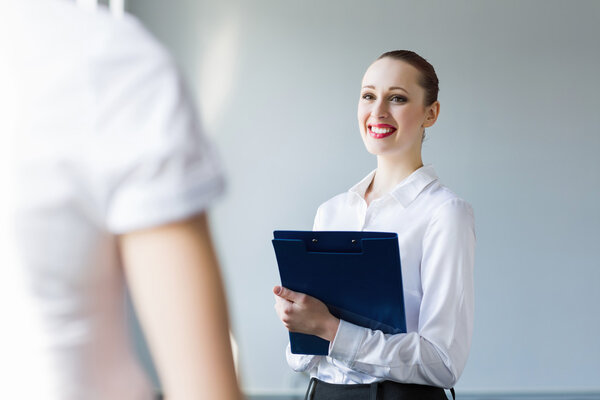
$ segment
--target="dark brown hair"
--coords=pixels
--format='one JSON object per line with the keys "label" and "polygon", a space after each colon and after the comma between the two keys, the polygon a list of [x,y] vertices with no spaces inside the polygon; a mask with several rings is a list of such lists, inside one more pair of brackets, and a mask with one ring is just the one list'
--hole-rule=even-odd
{"label": "dark brown hair", "polygon": [[421,72],[421,78],[418,83],[425,91],[425,105],[427,106],[433,104],[437,99],[439,88],[439,81],[433,66],[426,60],[415,52],[407,50],[395,50],[384,53],[376,59],[391,58],[397,60],[403,61],[411,65]]}

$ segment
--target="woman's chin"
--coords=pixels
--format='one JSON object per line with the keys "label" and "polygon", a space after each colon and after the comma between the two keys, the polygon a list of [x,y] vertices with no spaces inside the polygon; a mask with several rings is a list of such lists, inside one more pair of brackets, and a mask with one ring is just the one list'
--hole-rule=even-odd
{"label": "woman's chin", "polygon": [[377,139],[363,135],[362,138],[367,152],[376,156],[391,156],[395,158],[414,157],[420,158],[421,150],[421,141],[416,139],[413,141],[394,139],[394,135],[381,139]]}
{"label": "woman's chin", "polygon": [[374,141],[373,139],[367,138],[364,144],[367,151],[371,154],[378,156],[386,155],[386,154],[395,152],[394,150],[394,146],[392,146],[388,143],[384,143],[384,142],[380,140]]}

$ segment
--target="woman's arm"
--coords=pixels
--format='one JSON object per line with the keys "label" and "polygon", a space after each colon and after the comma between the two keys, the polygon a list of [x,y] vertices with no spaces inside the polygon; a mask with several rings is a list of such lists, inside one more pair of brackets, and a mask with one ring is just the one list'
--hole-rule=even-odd
{"label": "woman's arm", "polygon": [[[425,384],[449,388],[455,384],[465,366],[469,351],[473,324],[473,272],[475,239],[473,214],[470,206],[462,200],[453,200],[441,206],[429,225],[423,241],[423,254],[421,269],[423,296],[420,309],[418,332],[391,335],[361,327],[341,320],[329,350],[329,356],[355,370],[375,377],[407,383]],[[329,340],[322,332],[328,332],[326,325],[331,323],[331,315],[323,304],[309,296],[298,297],[302,306],[286,306],[286,326],[292,331],[318,335]],[[291,292],[296,296],[302,294]]]}
{"label": "woman's arm", "polygon": [[409,383],[425,384],[449,388],[453,386],[461,375],[467,361],[472,335],[474,306],[473,272],[475,240],[473,212],[469,204],[459,199],[452,199],[441,205],[432,217],[423,239],[423,253],[421,263],[421,284],[423,292],[419,315],[418,331],[405,334],[390,335],[342,322],[328,354],[353,369],[374,376]]}
{"label": "woman's arm", "polygon": [[188,220],[126,234],[119,238],[125,273],[135,307],[155,361],[167,400],[210,399],[237,400],[241,398],[236,378],[230,343],[227,307],[222,282],[205,215],[203,214]]}

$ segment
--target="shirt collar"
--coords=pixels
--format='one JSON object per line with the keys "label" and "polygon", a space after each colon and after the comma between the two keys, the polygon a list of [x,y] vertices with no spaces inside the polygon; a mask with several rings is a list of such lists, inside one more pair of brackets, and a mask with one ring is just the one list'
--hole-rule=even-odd
{"label": "shirt collar", "polygon": [[368,187],[372,181],[376,171],[376,169],[372,171],[369,174],[359,182],[350,188],[349,191],[357,194],[364,199],[366,191]]}
{"label": "shirt collar", "polygon": [[[409,206],[423,190],[427,186],[434,181],[438,179],[438,177],[432,165],[426,165],[416,170],[406,178],[395,186],[390,195],[400,203],[405,208]],[[357,194],[364,199],[365,193],[375,174],[376,169],[372,171],[364,178],[350,189],[349,191]]]}

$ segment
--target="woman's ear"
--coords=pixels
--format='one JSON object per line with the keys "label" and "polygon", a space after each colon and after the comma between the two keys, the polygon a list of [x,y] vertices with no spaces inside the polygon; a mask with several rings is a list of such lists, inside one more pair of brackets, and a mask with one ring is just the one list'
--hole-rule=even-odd
{"label": "woman's ear", "polygon": [[425,119],[423,125],[424,129],[432,126],[436,121],[438,117],[440,109],[440,105],[439,101],[436,101],[430,105],[426,107]]}

